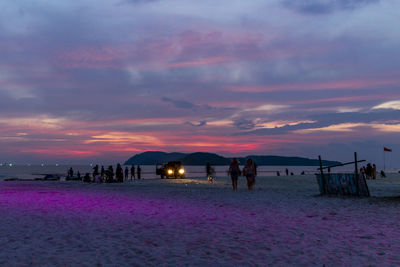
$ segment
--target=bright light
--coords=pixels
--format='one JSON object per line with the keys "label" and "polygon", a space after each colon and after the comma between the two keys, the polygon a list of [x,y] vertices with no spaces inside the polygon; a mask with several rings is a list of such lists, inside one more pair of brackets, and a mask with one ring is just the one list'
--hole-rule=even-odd
{"label": "bright light", "polygon": [[183,168],[182,167],[179,171],[180,174],[184,174],[185,172]]}
{"label": "bright light", "polygon": [[173,174],[173,170],[172,169],[168,169],[168,173],[169,175]]}
{"label": "bright light", "polygon": [[12,167],[13,165],[14,164],[10,163],[9,166]]}

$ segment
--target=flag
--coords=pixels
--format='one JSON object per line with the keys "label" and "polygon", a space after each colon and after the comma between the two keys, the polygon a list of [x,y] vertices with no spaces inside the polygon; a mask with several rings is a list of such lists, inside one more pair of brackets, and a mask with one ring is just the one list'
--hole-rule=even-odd
{"label": "flag", "polygon": [[384,151],[388,152],[392,152],[392,149],[391,149],[384,147]]}

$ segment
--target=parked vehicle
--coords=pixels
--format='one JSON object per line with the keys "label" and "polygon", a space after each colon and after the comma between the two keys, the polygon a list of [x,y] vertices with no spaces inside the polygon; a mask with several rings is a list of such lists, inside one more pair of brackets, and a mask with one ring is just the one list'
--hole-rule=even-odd
{"label": "parked vehicle", "polygon": [[173,161],[163,164],[157,164],[156,167],[156,175],[160,175],[161,179],[168,178],[185,178],[185,171],[180,161]]}

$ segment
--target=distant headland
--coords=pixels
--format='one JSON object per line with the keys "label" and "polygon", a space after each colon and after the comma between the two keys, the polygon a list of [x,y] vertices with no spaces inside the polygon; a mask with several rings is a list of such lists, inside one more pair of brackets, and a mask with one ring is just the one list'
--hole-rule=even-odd
{"label": "distant headland", "polygon": [[[230,164],[232,158],[225,157],[212,153],[203,152],[187,153],[183,153],[175,152],[169,153],[158,151],[149,151],[137,154],[128,159],[123,165],[155,165],[159,163],[164,163],[170,161],[180,161],[185,165],[197,166],[198,165],[206,165],[208,162],[213,165],[225,166]],[[319,166],[319,160],[299,157],[270,156],[256,155],[251,155],[244,157],[237,157],[241,164],[244,164],[247,158],[252,158],[258,166]],[[342,162],[335,161],[323,160],[322,163],[325,166],[329,166],[339,164]]]}

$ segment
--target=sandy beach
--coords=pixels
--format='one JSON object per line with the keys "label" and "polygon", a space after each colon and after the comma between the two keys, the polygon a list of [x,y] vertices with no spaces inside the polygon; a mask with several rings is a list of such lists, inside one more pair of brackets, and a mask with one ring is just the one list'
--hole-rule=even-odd
{"label": "sandy beach", "polygon": [[270,177],[258,177],[254,192],[247,191],[243,176],[239,181],[239,192],[232,192],[229,177],[218,177],[214,183],[209,183],[203,178],[175,180],[163,180],[159,179],[130,181],[122,184],[87,184],[79,182],[0,182],[0,265],[5,266],[82,266],[211,266],[252,266],[256,265],[293,266],[394,266],[400,264],[400,229],[398,219],[400,204],[400,175],[392,174],[387,178],[368,181],[372,197],[360,198],[320,197],[315,175]]}

